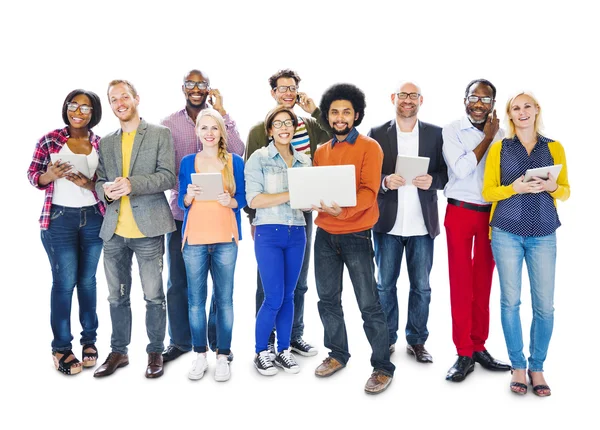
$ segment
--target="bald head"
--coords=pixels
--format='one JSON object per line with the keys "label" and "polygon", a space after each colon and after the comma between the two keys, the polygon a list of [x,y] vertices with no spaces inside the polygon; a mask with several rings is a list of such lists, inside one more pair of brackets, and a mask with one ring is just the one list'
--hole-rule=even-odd
{"label": "bald head", "polygon": [[405,81],[397,85],[394,92],[391,96],[391,100],[396,108],[396,114],[399,119],[404,118],[412,118],[417,116],[419,109],[422,104],[423,100],[420,87],[416,83]]}

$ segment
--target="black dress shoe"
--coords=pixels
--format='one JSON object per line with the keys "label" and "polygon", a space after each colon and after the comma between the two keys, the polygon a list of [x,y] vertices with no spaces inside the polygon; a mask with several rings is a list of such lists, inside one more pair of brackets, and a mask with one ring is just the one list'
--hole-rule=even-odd
{"label": "black dress shoe", "polygon": [[175,360],[176,359],[187,352],[189,351],[183,351],[176,347],[172,345],[169,345],[166,350],[162,353],[163,363],[164,363]]}
{"label": "black dress shoe", "polygon": [[487,350],[482,351],[473,353],[473,360],[478,363],[485,368],[489,370],[506,371],[511,370],[511,365],[500,361],[493,358]]}
{"label": "black dress shoe", "polygon": [[416,360],[421,363],[433,363],[432,357],[425,348],[423,344],[418,344],[414,345],[407,345],[406,350],[407,348],[407,353],[411,354],[411,355],[415,356]]}
{"label": "black dress shoe", "polygon": [[455,382],[460,382],[464,380],[468,375],[470,373],[474,370],[474,366],[475,362],[471,357],[465,356],[458,356],[458,358],[454,365],[450,368],[446,376],[446,380],[449,380]]}

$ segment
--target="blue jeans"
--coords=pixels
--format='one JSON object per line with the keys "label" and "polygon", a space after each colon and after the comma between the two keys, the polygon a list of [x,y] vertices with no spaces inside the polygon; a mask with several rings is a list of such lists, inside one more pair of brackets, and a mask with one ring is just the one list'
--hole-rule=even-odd
{"label": "blue jeans", "polygon": [[318,227],[316,235],[314,250],[315,279],[319,298],[318,309],[324,329],[324,346],[331,350],[330,356],[345,365],[350,357],[341,300],[342,294],[344,265],[347,267],[361,314],[365,333],[372,349],[371,362],[372,367],[389,375],[393,375],[395,367],[390,360],[388,327],[379,300],[376,283],[370,230],[344,234],[331,234]]}
{"label": "blue jeans", "polygon": [[[192,339],[188,311],[188,289],[186,269],[182,253],[182,231],[183,221],[175,220],[177,230],[167,234],[167,261],[168,271],[167,294],[167,304],[168,326],[170,341],[170,345],[175,347],[182,351],[190,351],[192,348]],[[212,350],[216,350],[216,308],[213,295],[211,299],[210,309],[208,323],[208,334],[209,344]]]}
{"label": "blue jeans", "polygon": [[51,325],[53,333],[52,352],[63,352],[72,349],[71,318],[71,309],[73,292],[76,286],[79,308],[79,319],[82,327],[81,338],[81,345],[94,344],[96,340],[98,321],[96,310],[96,271],[102,248],[102,240],[98,237],[103,218],[97,205],[77,208],[52,205],[49,230],[41,230],[41,240],[48,256],[52,271],[51,310]]}
{"label": "blue jeans", "polygon": [[207,352],[207,327],[206,306],[208,273],[210,270],[213,280],[213,296],[217,312],[216,330],[217,346],[219,353],[228,355],[230,351],[234,316],[233,311],[233,299],[234,275],[238,249],[237,245],[235,241],[228,243],[220,243],[208,245],[193,245],[185,244],[183,254],[186,268],[189,302],[188,309],[193,348],[194,352]]}
{"label": "blue jeans", "polygon": [[130,294],[132,282],[132,258],[135,253],[139,270],[146,308],[146,331],[150,342],[145,349],[147,353],[163,351],[166,325],[166,307],[162,277],[164,246],[164,236],[137,238],[125,238],[115,234],[110,240],[104,243],[104,266],[109,292],[109,300],[112,326],[111,347],[112,351],[123,354],[127,354],[129,344],[131,340],[132,318],[130,303]]}
{"label": "blue jeans", "polygon": [[294,292],[303,263],[306,240],[305,228],[301,226],[270,225],[257,225],[255,232],[255,253],[265,295],[264,300],[256,317],[255,337],[256,341],[255,348],[256,353],[266,350],[268,341],[274,325],[277,333],[277,348],[279,352],[289,348],[294,314]]}
{"label": "blue jeans", "polygon": [[530,338],[528,366],[531,371],[535,372],[542,371],[553,329],[554,313],[553,301],[554,295],[556,255],[556,234],[538,237],[525,237],[512,234],[497,228],[493,228],[492,237],[492,248],[500,280],[501,296],[501,320],[510,360],[513,368],[518,369],[526,369],[527,365],[523,351],[523,339],[520,316],[520,302],[523,259],[526,263],[529,277],[533,315],[530,332]]}
{"label": "blue jeans", "polygon": [[[308,274],[312,244],[313,217],[311,212],[305,212],[304,215],[306,223],[305,229],[306,235],[306,244],[304,254],[304,259],[296,287],[294,293],[294,315],[291,336],[292,341],[302,338],[304,331],[304,324],[303,320],[304,310],[304,301],[305,295],[308,290]],[[258,313],[264,299],[264,292],[260,274],[257,269],[256,311]],[[269,339],[274,342],[275,337],[275,333],[273,330]]]}
{"label": "blue jeans", "polygon": [[403,254],[406,249],[406,261],[410,285],[407,320],[405,332],[407,343],[410,345],[425,344],[429,333],[427,327],[431,294],[429,279],[433,261],[434,241],[429,235],[407,237],[391,235],[384,233],[373,232],[375,259],[378,270],[378,281],[377,286],[380,302],[386,318],[389,331],[389,344],[395,344],[398,338],[399,317],[397,291],[397,281],[399,277]]}

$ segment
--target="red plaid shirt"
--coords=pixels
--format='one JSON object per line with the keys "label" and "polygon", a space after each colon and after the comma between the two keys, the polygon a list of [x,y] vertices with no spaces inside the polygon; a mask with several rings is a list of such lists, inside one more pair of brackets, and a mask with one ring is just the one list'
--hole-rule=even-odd
{"label": "red plaid shirt", "polygon": [[[45,190],[45,199],[41,215],[39,221],[41,230],[47,230],[49,226],[52,201],[54,186],[54,182],[51,182],[45,186],[40,186],[38,182],[41,175],[46,172],[50,159],[50,154],[59,152],[70,137],[68,127],[52,131],[41,138],[36,145],[32,160],[28,170],[28,178],[31,184],[36,188]],[[100,137],[90,131],[90,142],[94,149],[98,151]],[[101,212],[104,216],[105,210],[104,204],[99,201],[95,191],[92,191]]]}

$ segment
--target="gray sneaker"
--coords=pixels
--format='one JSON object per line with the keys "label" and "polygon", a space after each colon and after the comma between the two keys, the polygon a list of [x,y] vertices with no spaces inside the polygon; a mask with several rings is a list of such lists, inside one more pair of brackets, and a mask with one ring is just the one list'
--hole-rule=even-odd
{"label": "gray sneaker", "polygon": [[282,351],[277,354],[274,362],[277,366],[282,368],[286,372],[295,374],[300,372],[300,368],[291,352],[291,349],[287,349]]}
{"label": "gray sneaker", "polygon": [[278,373],[278,369],[274,366],[270,358],[270,353],[266,350],[256,355],[254,360],[254,364],[259,373],[266,376],[270,376],[274,375]]}
{"label": "gray sneaker", "polygon": [[301,338],[298,339],[293,341],[290,344],[290,346],[292,351],[306,357],[318,355],[318,350],[314,347],[305,341]]}

